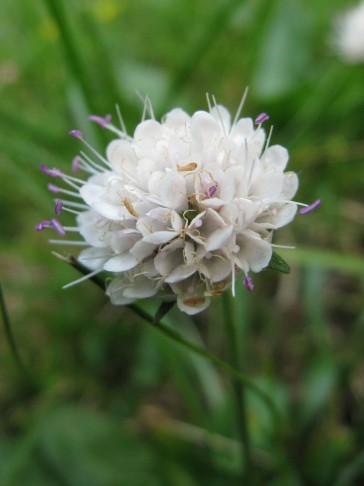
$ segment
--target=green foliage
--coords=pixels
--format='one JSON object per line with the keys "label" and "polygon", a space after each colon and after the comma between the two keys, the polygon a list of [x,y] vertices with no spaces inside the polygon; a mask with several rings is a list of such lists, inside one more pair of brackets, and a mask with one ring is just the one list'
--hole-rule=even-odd
{"label": "green foliage", "polygon": [[[363,298],[363,221],[364,147],[362,134],[364,65],[347,65],[333,52],[333,18],[353,3],[345,0],[248,0],[106,1],[24,0],[20,3],[3,0],[0,34],[0,139],[1,281],[5,304],[1,306],[4,327],[0,328],[0,483],[6,486],[31,485],[212,485],[241,484],[246,455],[242,453],[236,415],[237,383],[244,383],[246,420],[250,438],[252,479],[257,484],[359,485],[364,481]],[[148,301],[133,309],[113,307],[92,281],[63,291],[61,286],[79,277],[78,270],[52,257],[46,237],[33,231],[35,223],[50,216],[53,202],[46,190],[47,179],[38,169],[41,162],[67,170],[78,147],[66,134],[72,128],[80,128],[95,147],[103,151],[109,136],[87,121],[88,113],[113,113],[117,102],[131,134],[143,111],[136,90],[151,97],[157,118],[177,104],[190,112],[205,107],[206,90],[234,112],[246,86],[251,87],[244,111],[249,117],[267,111],[274,126],[272,141],[288,147],[290,154],[289,170],[299,172],[300,188],[297,200],[309,203],[319,197],[324,203],[313,213],[296,219],[288,228],[278,231],[274,243],[297,247],[275,253],[269,266],[287,275],[267,271],[254,276],[255,290],[249,294],[239,280],[235,299],[229,298],[227,307],[216,297],[210,309],[192,319],[167,306]],[[142,316],[156,316],[157,326],[149,326]],[[228,321],[236,335],[229,343]],[[230,364],[244,371],[235,375]]]}

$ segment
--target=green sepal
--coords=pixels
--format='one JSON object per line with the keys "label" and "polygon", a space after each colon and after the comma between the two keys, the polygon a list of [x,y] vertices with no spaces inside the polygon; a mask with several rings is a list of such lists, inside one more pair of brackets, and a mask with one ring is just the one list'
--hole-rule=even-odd
{"label": "green sepal", "polygon": [[290,273],[291,270],[289,266],[284,259],[275,252],[273,252],[272,255],[271,259],[268,265],[268,268],[279,271],[279,272],[287,274]]}
{"label": "green sepal", "polygon": [[160,305],[153,319],[153,325],[157,325],[161,320],[172,308],[175,305],[176,301],[163,301]]}

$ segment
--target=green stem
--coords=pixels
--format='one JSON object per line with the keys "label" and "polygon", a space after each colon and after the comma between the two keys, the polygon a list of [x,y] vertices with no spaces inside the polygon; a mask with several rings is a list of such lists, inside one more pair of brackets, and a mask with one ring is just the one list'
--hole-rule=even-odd
{"label": "green stem", "polygon": [[[235,398],[237,425],[242,447],[242,452],[243,456],[242,461],[243,466],[245,466],[244,471],[245,480],[247,484],[250,484],[251,471],[251,454],[250,439],[248,429],[248,421],[246,404],[245,383],[233,377],[232,384]],[[230,294],[226,293],[223,297],[223,309],[224,317],[229,344],[229,350],[231,365],[237,370],[241,369],[239,354],[239,342],[237,328],[237,323],[233,313],[233,306],[231,300]]]}
{"label": "green stem", "polygon": [[1,285],[0,286],[0,301],[1,313],[4,325],[5,334],[12,354],[15,362],[20,371],[23,375],[28,381],[32,381],[31,377],[30,377],[26,368],[23,363],[17,348],[15,340],[12,332],[11,325],[8,313],[6,307]]}
{"label": "green stem", "polygon": [[172,101],[179,93],[187,82],[198,65],[204,57],[205,53],[213,46],[218,36],[223,30],[235,11],[241,4],[241,0],[229,0],[218,7],[207,21],[196,39],[187,50],[186,58],[180,63],[180,67],[176,71],[169,88],[162,103],[162,107],[163,111],[168,108]]}
{"label": "green stem", "polygon": [[270,397],[243,374],[235,368],[229,364],[214,355],[205,349],[187,340],[171,328],[161,322],[157,325],[153,325],[154,321],[153,317],[145,311],[134,304],[129,304],[127,307],[137,314],[140,317],[145,320],[150,324],[152,324],[152,329],[158,332],[161,332],[169,337],[176,342],[182,345],[192,351],[204,357],[229,374],[233,378],[249,388],[265,402],[273,416],[274,423],[278,424],[280,420],[279,413],[276,408]]}
{"label": "green stem", "polygon": [[44,0],[60,32],[61,37],[66,57],[70,70],[74,77],[79,82],[90,113],[97,113],[98,109],[95,105],[93,92],[91,88],[88,76],[83,66],[82,55],[78,49],[79,43],[74,37],[65,12],[64,10],[63,1],[57,0]]}
{"label": "green stem", "polygon": [[[234,367],[212,354],[205,349],[187,340],[178,333],[168,326],[160,322],[156,326],[154,317],[133,303],[126,306],[151,325],[150,327],[156,332],[160,332],[169,337],[176,342],[182,345],[190,350],[207,359],[226,372],[237,381],[249,388],[264,401],[272,415],[272,422],[278,431],[280,424],[280,415],[269,395],[268,395],[257,386],[248,378]],[[70,255],[61,258],[66,262],[83,274],[88,274],[89,270],[81,264],[74,258]],[[105,289],[105,283],[97,276],[89,279],[104,291]]]}

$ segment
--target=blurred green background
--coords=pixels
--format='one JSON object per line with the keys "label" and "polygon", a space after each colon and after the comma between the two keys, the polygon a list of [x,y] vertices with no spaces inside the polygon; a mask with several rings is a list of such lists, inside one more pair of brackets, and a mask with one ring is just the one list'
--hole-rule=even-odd
{"label": "blurred green background", "polygon": [[[247,414],[254,468],[250,484],[303,485],[349,485],[364,482],[364,322],[363,301],[364,65],[347,65],[332,50],[333,18],[355,2],[340,0],[216,0],[125,0],[23,1],[2,0],[0,28],[0,137],[1,281],[12,330],[27,376],[13,359],[4,325],[0,330],[0,485],[243,485],[241,454],[234,412],[234,396],[228,375],[155,330],[128,309],[112,307],[100,290],[90,282],[65,290],[60,287],[78,277],[75,270],[53,257],[45,234],[34,233],[34,224],[52,214],[52,198],[46,187],[48,180],[38,169],[40,162],[66,170],[80,146],[67,136],[71,127],[83,130],[93,145],[103,151],[109,138],[87,120],[88,113],[113,113],[118,102],[131,134],[141,117],[142,105],[136,91],[150,96],[157,118],[176,105],[190,112],[206,108],[206,91],[234,113],[246,86],[251,87],[243,114],[253,117],[265,110],[274,125],[272,142],[286,146],[290,153],[290,169],[299,173],[300,187],[297,199],[309,203],[320,196],[324,204],[310,216],[300,217],[276,235],[276,243],[295,245],[297,250],[280,252],[293,269],[287,277],[268,270],[255,277],[256,289],[250,295],[239,285],[236,299],[230,303],[239,338],[238,347],[244,373],[272,399],[279,418],[255,392],[247,390]],[[208,310],[192,319],[173,310],[163,322],[226,361],[231,361],[222,301],[217,298]],[[143,307],[154,313],[157,304],[145,303]]]}

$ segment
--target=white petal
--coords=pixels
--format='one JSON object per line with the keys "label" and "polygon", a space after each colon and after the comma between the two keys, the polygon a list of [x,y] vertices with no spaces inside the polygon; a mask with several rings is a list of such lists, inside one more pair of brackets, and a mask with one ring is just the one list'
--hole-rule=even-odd
{"label": "white petal", "polygon": [[160,123],[154,120],[147,120],[140,123],[136,128],[134,134],[134,138],[136,142],[143,141],[147,139],[154,139],[155,142],[162,138],[163,134],[163,129]]}
{"label": "white petal", "polygon": [[159,231],[148,235],[143,238],[144,242],[152,243],[158,245],[165,243],[171,240],[179,235],[179,233],[171,231]]}
{"label": "white petal", "polygon": [[211,111],[211,115],[218,121],[223,124],[223,132],[224,132],[228,133],[230,129],[231,123],[231,116],[229,112],[225,107],[221,105],[218,105],[213,107]]}
{"label": "white petal", "polygon": [[145,240],[140,240],[129,250],[131,255],[135,257],[138,261],[142,261],[149,256],[153,254],[155,249],[155,245],[144,241]]}
{"label": "white petal", "polygon": [[225,244],[232,234],[234,229],[235,228],[231,225],[227,225],[221,228],[220,228],[211,234],[207,239],[205,245],[206,250],[209,251],[214,251],[214,250],[222,248],[224,244]]}
{"label": "white petal", "polygon": [[186,183],[184,177],[176,173],[172,172],[165,175],[162,182],[160,193],[162,204],[171,209],[175,209],[177,211],[181,211],[187,208],[188,200],[187,202],[186,187]]}
{"label": "white petal", "polygon": [[190,297],[178,295],[177,300],[177,305],[180,310],[190,315],[194,315],[206,309],[211,303],[211,299],[206,297]]}
{"label": "white petal", "polygon": [[293,198],[297,191],[299,183],[298,180],[297,174],[293,172],[286,172],[283,176],[283,185],[281,197],[284,199],[289,199]]}
{"label": "white petal", "polygon": [[157,286],[156,282],[142,276],[136,278],[134,283],[126,288],[124,292],[124,296],[128,298],[139,299],[149,298],[155,295],[157,291]]}
{"label": "white petal", "polygon": [[227,260],[217,256],[212,258],[205,263],[208,268],[210,273],[210,280],[214,283],[219,282],[225,279],[230,275],[231,271],[231,263]]}
{"label": "white petal", "polygon": [[176,108],[167,113],[164,120],[164,125],[170,128],[175,129],[183,127],[190,121],[190,116],[180,108]]}
{"label": "white petal", "polygon": [[110,296],[111,303],[115,305],[127,305],[137,300],[134,298],[127,298],[124,296],[125,284],[124,279],[120,278],[116,278],[111,281],[106,290],[106,295]]}
{"label": "white petal", "polygon": [[92,204],[92,208],[105,218],[112,220],[118,221],[122,221],[126,219],[136,219],[126,210],[125,206],[121,205],[122,204],[116,205],[99,201]]}
{"label": "white petal", "polygon": [[182,239],[177,239],[162,249],[156,256],[154,260],[155,267],[159,273],[163,276],[167,276],[172,270],[180,265],[184,264],[183,255],[183,243]]}
{"label": "white petal", "polygon": [[240,248],[236,256],[237,256],[242,264],[243,265],[239,265],[244,269],[244,263],[245,261],[253,272],[259,272],[268,265],[271,258],[272,253],[272,249],[270,243],[258,237],[255,238],[250,236],[247,234],[242,234],[237,239],[237,244]]}
{"label": "white petal", "polygon": [[102,268],[105,262],[108,258],[108,254],[109,250],[108,249],[94,248],[87,248],[80,253],[78,257],[78,261],[83,265],[91,270],[95,270],[99,268]]}
{"label": "white petal", "polygon": [[112,257],[105,263],[104,268],[107,271],[118,273],[119,272],[123,272],[129,270],[134,267],[139,263],[137,259],[132,255],[128,252]]}
{"label": "white petal", "polygon": [[102,185],[98,184],[94,184],[90,181],[87,182],[87,183],[83,185],[80,189],[80,195],[89,206],[93,206],[94,201],[100,200],[98,199],[105,193],[105,189]]}
{"label": "white petal", "polygon": [[135,167],[137,160],[131,142],[124,140],[117,139],[110,142],[107,148],[107,158],[111,165],[112,169],[116,171],[119,174],[125,174],[125,170],[129,174],[133,174],[133,167]]}
{"label": "white petal", "polygon": [[269,170],[261,174],[252,185],[250,192],[250,195],[262,200],[265,203],[269,203],[276,202],[279,198],[282,190],[283,184],[283,175],[277,171]]}
{"label": "white petal", "polygon": [[198,133],[201,137],[205,145],[211,143],[217,135],[223,133],[221,127],[220,123],[210,114],[204,111],[198,111],[194,113],[191,119],[191,130],[194,135]]}
{"label": "white petal", "polygon": [[194,274],[197,270],[197,264],[193,264],[189,265],[185,264],[179,266],[170,272],[168,276],[163,280],[167,283],[175,283],[185,279],[189,277]]}
{"label": "white petal", "polygon": [[268,148],[262,158],[262,160],[265,166],[275,168],[276,170],[283,171],[287,164],[289,159],[289,155],[287,149],[279,145],[273,145]]}

